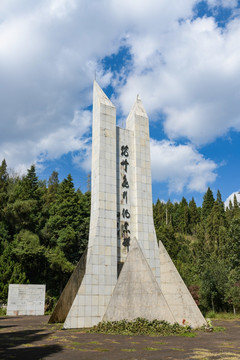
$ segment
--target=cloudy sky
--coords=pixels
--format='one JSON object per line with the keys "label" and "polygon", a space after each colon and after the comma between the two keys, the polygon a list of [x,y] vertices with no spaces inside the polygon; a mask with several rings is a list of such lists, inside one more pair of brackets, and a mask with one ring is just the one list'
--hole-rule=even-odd
{"label": "cloudy sky", "polygon": [[53,170],[58,170],[61,179],[72,173],[76,187],[86,190],[87,174],[90,170],[92,84],[96,72],[96,79],[117,108],[118,123],[122,125],[136,97],[139,93],[150,119],[153,190],[154,199],[178,201],[184,196],[189,200],[193,195],[200,206],[205,191],[209,185],[214,193],[220,189],[224,201],[233,191],[240,191],[240,1],[233,0],[50,0],[0,0],[0,161],[5,158],[10,169],[23,174],[32,163],[36,163],[39,178],[47,180]]}

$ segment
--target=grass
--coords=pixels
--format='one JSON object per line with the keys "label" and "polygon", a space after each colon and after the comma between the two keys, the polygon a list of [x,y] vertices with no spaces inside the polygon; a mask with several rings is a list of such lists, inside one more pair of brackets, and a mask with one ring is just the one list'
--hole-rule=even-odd
{"label": "grass", "polygon": [[100,348],[96,348],[93,350],[100,352],[108,352],[109,350],[110,349]]}
{"label": "grass", "polygon": [[230,348],[235,348],[234,344],[229,342],[228,343],[226,342],[227,343],[223,343],[222,342],[221,347]]}
{"label": "grass", "polygon": [[121,349],[121,351],[126,352],[134,352],[137,350],[135,349]]}
{"label": "grass", "polygon": [[86,344],[85,343],[77,342],[71,342],[71,345],[76,346],[85,346]]}
{"label": "grass", "polygon": [[62,330],[63,328],[63,324],[61,323],[57,323],[53,324],[50,324],[48,325],[50,329],[54,331],[57,330]]}
{"label": "grass", "polygon": [[206,314],[206,318],[214,319],[219,320],[229,320],[240,319],[240,314],[226,313],[227,312],[220,313],[216,313],[212,311],[211,311]]}
{"label": "grass", "polygon": [[181,336],[193,338],[197,336],[198,335],[194,332],[191,332],[187,333],[179,334],[179,336]]}
{"label": "grass", "polygon": [[144,349],[144,350],[149,351],[157,351],[162,349],[151,347],[147,347],[145,348]]}
{"label": "grass", "polygon": [[222,332],[226,330],[224,327],[216,326],[214,327],[213,328],[213,332]]}
{"label": "grass", "polygon": [[194,353],[191,357],[192,359],[207,360],[213,360],[217,358],[225,360],[240,360],[240,355],[232,352],[213,352],[209,350],[205,349],[196,349],[195,348]]}

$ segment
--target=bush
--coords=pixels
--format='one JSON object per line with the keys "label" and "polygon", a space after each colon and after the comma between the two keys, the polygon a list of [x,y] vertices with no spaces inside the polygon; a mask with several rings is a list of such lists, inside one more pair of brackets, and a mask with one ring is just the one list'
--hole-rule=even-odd
{"label": "bush", "polygon": [[206,314],[206,318],[212,318],[210,319],[216,318],[216,313],[214,311],[210,311]]}
{"label": "bush", "polygon": [[161,335],[165,336],[172,335],[182,335],[191,332],[191,326],[182,326],[177,323],[171,324],[165,321],[154,320],[150,321],[142,318],[138,318],[131,321],[123,320],[119,321],[107,322],[101,322],[97,325],[91,328],[88,332],[95,333],[119,334],[126,335]]}
{"label": "bush", "polygon": [[0,307],[0,316],[5,316],[6,314],[6,307]]}
{"label": "bush", "polygon": [[45,301],[45,313],[46,315],[51,314],[56,305],[57,301],[57,298],[53,296],[47,295]]}

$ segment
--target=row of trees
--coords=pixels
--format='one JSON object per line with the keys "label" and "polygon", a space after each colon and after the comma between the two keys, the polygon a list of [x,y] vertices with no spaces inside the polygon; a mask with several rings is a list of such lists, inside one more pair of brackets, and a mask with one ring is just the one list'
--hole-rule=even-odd
{"label": "row of trees", "polygon": [[[82,193],[79,189],[75,190],[71,175],[59,183],[58,173],[54,171],[48,181],[40,181],[37,176],[34,164],[28,171],[26,175],[22,177],[8,174],[6,161],[3,159],[0,169],[0,301],[6,302],[9,283],[45,283],[47,287],[47,293],[50,298],[58,297],[87,245],[89,228],[90,212],[90,192]],[[162,202],[158,200],[153,206],[154,219],[157,238],[163,242],[195,299],[203,311],[211,310],[218,311],[240,310],[240,209],[236,197],[229,208],[225,209],[219,190],[215,199],[210,187],[204,196],[202,206],[198,208],[193,198],[189,203],[183,198],[180,203]]]}
{"label": "row of trees", "polygon": [[58,173],[54,171],[47,182],[38,180],[34,164],[24,177],[8,175],[5,159],[0,166],[0,300],[6,302],[9,283],[46,283],[49,297],[58,297],[76,264],[87,246],[89,228],[90,206],[90,192],[83,193],[79,190],[75,190],[71,175],[59,183]]}
{"label": "row of trees", "polygon": [[233,205],[230,201],[229,207],[225,209],[219,190],[215,199],[209,187],[203,198],[202,207],[197,207],[193,197],[189,204],[184,197],[181,202],[173,204],[171,202],[163,203],[158,200],[153,207],[155,227],[158,240],[162,240],[193,296],[203,311],[213,310],[214,311],[235,311],[240,310],[240,209],[235,195]]}

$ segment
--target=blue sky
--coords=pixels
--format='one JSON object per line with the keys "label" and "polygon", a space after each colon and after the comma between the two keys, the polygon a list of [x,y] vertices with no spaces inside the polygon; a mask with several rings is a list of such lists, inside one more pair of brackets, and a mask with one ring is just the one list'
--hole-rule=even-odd
{"label": "blue sky", "polygon": [[9,168],[22,175],[32,163],[36,164],[39,178],[47,180],[53,171],[58,171],[60,180],[72,173],[75,185],[85,192],[91,161],[91,130],[92,84],[96,72],[96,79],[117,108],[118,125],[123,125],[138,93],[149,115],[150,125],[153,189],[153,199],[179,201],[184,195],[189,201],[193,195],[199,206],[208,186],[216,193],[219,188],[224,201],[231,193],[240,190],[240,172],[238,164],[240,149],[240,3],[236,0],[130,0],[13,0],[0,0],[0,159],[5,158]]}

